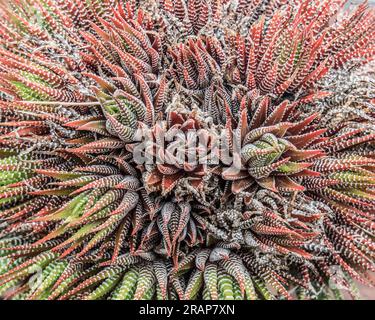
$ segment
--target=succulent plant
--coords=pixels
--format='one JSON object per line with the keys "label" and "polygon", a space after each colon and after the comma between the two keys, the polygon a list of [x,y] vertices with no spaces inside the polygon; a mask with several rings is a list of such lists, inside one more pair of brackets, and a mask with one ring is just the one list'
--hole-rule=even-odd
{"label": "succulent plant", "polygon": [[8,0],[0,4],[0,294],[3,299],[107,299],[120,300],[161,299],[251,300],[258,299],[302,299],[359,298],[355,282],[373,286],[374,259],[375,167],[374,85],[375,13],[365,2],[350,12],[344,0],[209,0],[126,0]]}

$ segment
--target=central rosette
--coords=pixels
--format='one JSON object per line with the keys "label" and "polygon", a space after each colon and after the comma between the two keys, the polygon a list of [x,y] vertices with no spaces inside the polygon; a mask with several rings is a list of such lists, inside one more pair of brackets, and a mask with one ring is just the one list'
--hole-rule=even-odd
{"label": "central rosette", "polygon": [[183,193],[202,191],[207,180],[208,165],[217,159],[215,155],[215,149],[213,145],[216,135],[216,130],[209,119],[196,112],[182,112],[172,111],[167,114],[166,119],[158,120],[151,128],[143,126],[137,130],[134,138],[137,142],[132,145],[133,158],[142,170],[145,183],[145,187],[148,192],[160,192],[164,196],[168,194],[173,189],[177,187]]}

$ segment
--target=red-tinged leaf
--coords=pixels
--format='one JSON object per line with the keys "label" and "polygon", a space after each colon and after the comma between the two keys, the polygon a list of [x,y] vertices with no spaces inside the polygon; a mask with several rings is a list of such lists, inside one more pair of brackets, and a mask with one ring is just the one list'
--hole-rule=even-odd
{"label": "red-tinged leaf", "polygon": [[89,183],[71,193],[71,195],[75,195],[83,192],[90,189],[103,188],[108,188],[113,187],[122,181],[123,177],[122,175],[110,175],[112,176],[107,176]]}
{"label": "red-tinged leaf", "polygon": [[76,128],[84,125],[93,121],[98,121],[102,119],[100,116],[92,116],[87,118],[71,121],[64,123],[64,127],[65,126],[73,128]]}
{"label": "red-tinged leaf", "polygon": [[76,130],[83,131],[89,131],[94,132],[100,134],[104,136],[108,136],[110,135],[106,128],[106,121],[104,120],[98,120],[96,121],[92,121],[80,126],[76,128]]}
{"label": "red-tinged leaf", "polygon": [[237,194],[247,189],[255,183],[254,179],[250,178],[246,178],[244,179],[234,180],[232,183],[231,189],[234,194]]}
{"label": "red-tinged leaf", "polygon": [[157,113],[163,111],[163,107],[165,96],[166,91],[168,86],[167,82],[166,77],[167,76],[163,75],[160,80],[160,82],[159,87],[154,99],[155,112]]}
{"label": "red-tinged leaf", "polygon": [[303,182],[303,184],[306,188],[306,190],[312,190],[324,188],[331,186],[337,185],[340,181],[336,179],[322,178],[306,178]]}
{"label": "red-tinged leaf", "polygon": [[72,252],[81,246],[84,241],[84,239],[80,239],[82,240],[79,240],[70,246],[70,247],[63,251],[62,252],[59,256],[60,259],[62,259],[69,255]]}
{"label": "red-tinged leaf", "polygon": [[244,170],[238,170],[238,169],[233,167],[229,167],[229,168],[223,170],[221,174],[223,178],[223,179],[231,181],[233,181],[246,178],[248,177],[248,172]]}
{"label": "red-tinged leaf", "polygon": [[270,190],[274,192],[276,192],[278,191],[276,187],[275,177],[273,176],[269,176],[269,177],[258,179],[256,180],[259,185],[264,188]]}
{"label": "red-tinged leaf", "polygon": [[298,100],[298,104],[306,104],[314,102],[314,101],[323,99],[332,95],[332,92],[328,92],[321,91],[314,93],[302,98]]}
{"label": "red-tinged leaf", "polygon": [[33,245],[36,246],[40,244],[44,243],[49,240],[53,239],[65,233],[67,229],[67,226],[65,225],[63,225],[57,228],[53,231],[50,232],[45,236],[41,239],[35,242]]}
{"label": "red-tinged leaf", "polygon": [[[285,113],[289,105],[289,101],[288,100],[284,100],[280,105],[276,106],[272,113],[269,115],[263,125],[266,126],[272,125],[280,123],[284,119]],[[291,127],[288,131],[289,133],[292,128]]]}
{"label": "red-tinged leaf", "polygon": [[65,196],[71,194],[74,189],[70,188],[55,188],[53,189],[47,189],[43,190],[33,191],[28,192],[28,194],[33,195],[50,195],[61,196]]}
{"label": "red-tinged leaf", "polygon": [[277,190],[287,192],[295,192],[304,191],[305,189],[303,186],[298,184],[288,177],[286,176],[280,176],[275,179],[276,181],[276,186]]}
{"label": "red-tinged leaf", "polygon": [[94,80],[102,89],[107,91],[110,92],[114,92],[116,88],[114,88],[116,87],[104,79],[97,75],[90,73],[83,73],[83,75]]}
{"label": "red-tinged leaf", "polygon": [[307,169],[306,169],[296,173],[295,173],[289,176],[292,177],[320,177],[321,175],[321,173],[319,172]]}
{"label": "red-tinged leaf", "polygon": [[171,175],[163,176],[162,181],[162,193],[165,195],[169,193],[177,184],[181,178],[182,177],[182,173],[178,173]]}
{"label": "red-tinged leaf", "polygon": [[35,172],[39,174],[45,175],[51,177],[61,180],[67,180],[80,177],[82,176],[82,173],[69,172],[53,170],[49,169],[36,169]]}
{"label": "red-tinged leaf", "polygon": [[266,119],[268,110],[270,104],[270,100],[267,96],[263,98],[259,104],[259,105],[255,112],[252,116],[252,119],[250,125],[250,129],[253,129],[258,128],[263,124]]}
{"label": "red-tinged leaf", "polygon": [[185,120],[182,115],[174,111],[173,111],[168,114],[168,124],[170,128],[176,124],[178,124],[182,125],[185,121]]}
{"label": "red-tinged leaf", "polygon": [[302,120],[298,123],[294,125],[292,126],[294,127],[289,128],[288,131],[291,135],[296,135],[301,134],[306,127],[319,117],[319,113],[315,113]]}
{"label": "red-tinged leaf", "polygon": [[158,164],[157,167],[159,172],[163,175],[169,175],[177,173],[180,169],[172,165],[170,165]]}
{"label": "red-tinged leaf", "polygon": [[290,160],[293,161],[301,161],[310,159],[324,156],[325,154],[323,151],[319,150],[297,150],[289,149],[291,150],[287,150],[284,154],[286,157],[290,157]]}
{"label": "red-tinged leaf", "polygon": [[203,180],[200,178],[191,178],[189,181],[190,185],[196,189],[198,190],[202,188],[203,184]]}
{"label": "red-tinged leaf", "polygon": [[162,181],[163,175],[157,170],[155,170],[148,174],[146,179],[145,181],[148,186],[152,186],[158,184]]}
{"label": "red-tinged leaf", "polygon": [[302,148],[307,146],[322,135],[322,134],[326,132],[326,129],[322,129],[310,132],[309,132],[305,134],[294,136],[289,136],[285,138],[295,146],[298,148]]}

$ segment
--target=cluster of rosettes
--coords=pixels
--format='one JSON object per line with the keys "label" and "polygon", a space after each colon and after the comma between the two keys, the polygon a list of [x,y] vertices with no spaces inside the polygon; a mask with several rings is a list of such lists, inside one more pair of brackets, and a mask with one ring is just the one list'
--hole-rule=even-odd
{"label": "cluster of rosettes", "polygon": [[[0,296],[5,299],[239,299],[310,299],[339,298],[344,293],[357,297],[354,281],[374,285],[369,272],[374,272],[375,154],[374,99],[373,72],[367,70],[375,52],[375,13],[364,3],[351,12],[345,12],[346,0],[238,0],[163,0],[159,1],[75,0],[25,0],[0,3]],[[202,156],[201,144],[192,143],[181,147],[175,138],[188,135],[199,130],[207,152]],[[340,89],[338,83],[352,83],[344,77],[364,73],[370,80]],[[143,150],[139,132],[148,132],[148,148]],[[216,148],[214,136],[224,136],[225,144]],[[151,163],[137,161],[136,156],[148,157]],[[349,117],[337,117],[339,110]],[[191,155],[200,161],[189,163]],[[36,272],[39,281],[31,283]],[[237,165],[227,162],[229,156]],[[183,157],[176,161],[178,151]]]}

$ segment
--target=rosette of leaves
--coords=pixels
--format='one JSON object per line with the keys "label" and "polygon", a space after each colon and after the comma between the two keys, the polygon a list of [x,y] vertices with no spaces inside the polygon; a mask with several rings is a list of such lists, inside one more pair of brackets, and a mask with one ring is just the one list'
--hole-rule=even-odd
{"label": "rosette of leaves", "polygon": [[[151,3],[144,1],[19,0],[3,2],[0,7],[0,296],[5,299],[301,299],[339,298],[344,289],[357,298],[354,281],[374,285],[369,272],[374,271],[373,217],[374,213],[374,159],[373,96],[357,89],[341,92],[341,102],[348,93],[361,100],[344,107],[354,111],[349,119],[331,121],[337,92],[329,81],[335,73],[356,71],[345,67],[351,63],[367,68],[374,56],[374,12],[365,4],[359,5],[353,12],[337,15],[347,1],[235,1],[167,0]],[[219,163],[196,167],[170,165],[161,167],[139,165],[133,159],[138,129],[149,128],[154,132],[169,131],[172,127],[201,128],[214,131],[225,130],[229,155],[236,156],[236,143],[240,141],[239,168],[236,172],[223,161],[224,150],[219,150]]]}

